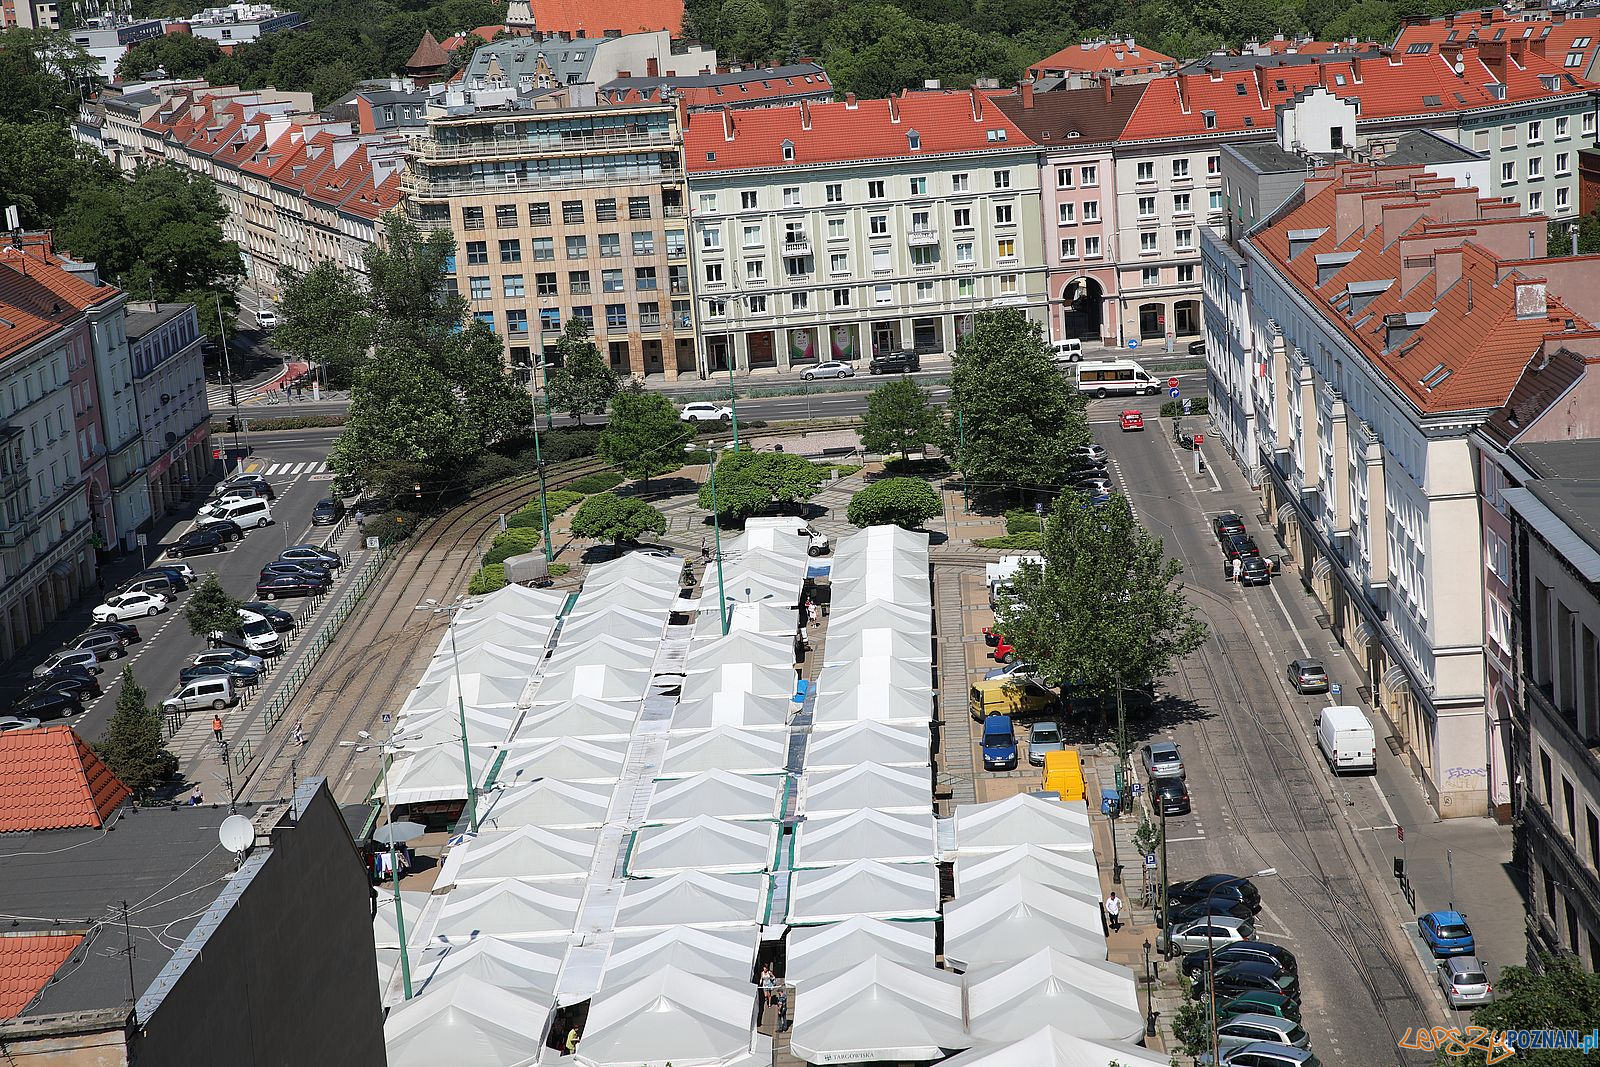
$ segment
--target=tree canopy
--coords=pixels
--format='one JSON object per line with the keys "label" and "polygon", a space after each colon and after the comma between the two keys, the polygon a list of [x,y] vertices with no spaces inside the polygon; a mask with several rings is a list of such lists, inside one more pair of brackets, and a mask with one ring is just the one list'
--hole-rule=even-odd
{"label": "tree canopy", "polygon": [[149,704],[147,691],[136,682],[132,667],[125,667],[120,678],[120,687],[114,710],[101,740],[94,745],[97,753],[112,771],[138,798],[175,770],[177,761],[166,748],[161,718],[156,709]]}
{"label": "tree canopy", "polygon": [[879,479],[855,494],[849,502],[847,516],[851,523],[862,528],[878,525],[897,525],[908,529],[917,528],[942,512],[943,506],[938,493],[922,479],[907,477]]}
{"label": "tree canopy", "polygon": [[677,469],[684,463],[684,444],[694,439],[694,429],[681,421],[672,403],[664,396],[646,391],[639,383],[635,382],[612,397],[608,421],[599,441],[599,452],[602,459],[627,477],[647,480],[654,475]]}
{"label": "tree canopy", "polygon": [[330,261],[322,261],[302,276],[279,270],[286,278],[280,304],[283,314],[281,325],[274,331],[273,345],[293,355],[322,366],[329,386],[348,388],[367,355],[372,335],[369,300],[355,278]]}
{"label": "tree canopy", "polygon": [[[1478,1007],[1472,1012],[1471,1023],[1498,1032],[1547,1029],[1576,1031],[1587,1034],[1600,1027],[1600,977],[1585,970],[1576,958],[1568,954],[1541,954],[1539,971],[1521,966],[1506,966],[1500,973],[1493,1002]],[[1514,1058],[1503,1061],[1531,1067],[1586,1067],[1594,1058],[1580,1049],[1542,1050],[1517,1048]],[[1441,1049],[1435,1061],[1437,1067],[1484,1067],[1487,1058],[1482,1050],[1469,1050],[1463,1055],[1450,1055],[1461,1050]]]}
{"label": "tree canopy", "polygon": [[665,534],[666,520],[661,512],[636,498],[618,496],[612,493],[599,493],[586,498],[571,520],[571,529],[574,536],[617,542],[634,542],[646,532]]}
{"label": "tree canopy", "polygon": [[208,575],[191,594],[184,610],[185,618],[192,634],[204,638],[214,632],[226,633],[238,628],[240,621],[238,613],[241,602],[227,594],[214,573]]}
{"label": "tree canopy", "polygon": [[619,377],[602,356],[592,339],[588,324],[581,318],[573,317],[568,320],[561,336],[555,345],[557,368],[549,371],[545,386],[552,406],[566,413],[581,425],[586,416],[600,413],[618,392]]}
{"label": "tree canopy", "polygon": [[[721,524],[738,523],[770,506],[792,507],[806,500],[820,488],[824,473],[822,468],[799,456],[778,452],[757,452],[747,447],[725,453],[719,458],[699,495],[699,506],[714,513]],[[710,482],[715,479],[715,494]],[[713,494],[717,504],[713,508]]]}
{"label": "tree canopy", "polygon": [[934,406],[930,393],[913,378],[903,376],[877,386],[869,396],[860,432],[861,445],[866,451],[886,455],[898,453],[903,460],[912,452],[921,452],[926,445],[940,439],[944,431],[944,420],[939,410]]}

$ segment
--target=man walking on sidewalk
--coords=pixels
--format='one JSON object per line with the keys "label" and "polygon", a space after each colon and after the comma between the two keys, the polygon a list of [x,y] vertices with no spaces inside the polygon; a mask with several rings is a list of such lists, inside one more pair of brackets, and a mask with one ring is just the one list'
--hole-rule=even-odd
{"label": "man walking on sidewalk", "polygon": [[223,743],[223,722],[220,715],[214,715],[212,722],[212,728],[215,740],[219,743]]}
{"label": "man walking on sidewalk", "polygon": [[1122,902],[1113,889],[1105,902],[1105,910],[1108,918],[1111,931],[1117,931],[1121,929],[1120,915],[1122,908]]}

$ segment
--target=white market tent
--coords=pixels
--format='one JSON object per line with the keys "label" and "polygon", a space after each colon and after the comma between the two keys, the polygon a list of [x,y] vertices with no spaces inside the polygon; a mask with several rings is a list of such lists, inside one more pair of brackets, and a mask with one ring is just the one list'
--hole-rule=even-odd
{"label": "white market tent", "polygon": [[919,554],[926,558],[929,548],[929,535],[925,532],[914,532],[895,525],[880,525],[867,528],[841,539],[836,550],[836,556],[849,557],[860,555],[876,556],[890,555]]}
{"label": "white market tent", "polygon": [[585,578],[584,586],[585,592],[606,586],[623,579],[629,579],[659,586],[676,588],[685,562],[683,558],[676,556],[660,556],[645,552],[631,552],[625,556],[596,565],[589,572]]}
{"label": "white market tent", "polygon": [[870,762],[885,766],[927,767],[931,764],[930,733],[928,725],[860,722],[841,726],[826,726],[813,731],[806,758],[807,773],[830,769],[848,768],[859,762]]}
{"label": "white market tent", "polygon": [[432,945],[414,956],[412,963],[413,984],[418,995],[429,993],[458,976],[469,975],[503,990],[538,999],[552,1000],[559,972],[566,950],[565,942],[516,941],[486,936],[463,945],[447,944]]}
{"label": "white market tent", "polygon": [[656,653],[655,643],[641,640],[630,640],[603,633],[583,641],[560,641],[546,669],[552,673],[577,665],[592,664],[604,664],[623,669],[648,670],[653,666]]}
{"label": "white market tent", "polygon": [[627,872],[630,877],[656,877],[681,871],[700,871],[710,873],[752,873],[768,870],[775,859],[779,830],[776,824],[739,822],[703,815],[667,826],[648,826],[636,832],[627,857]]}
{"label": "white market tent", "polygon": [[798,605],[805,578],[804,570],[782,575],[768,574],[731,567],[725,563],[720,592],[715,576],[715,565],[712,565],[712,580],[702,582],[703,592],[694,605],[701,612],[718,613],[720,603],[725,600],[730,603],[755,603],[764,602],[786,607]]}
{"label": "white market tent", "polygon": [[580,644],[608,635],[631,642],[645,641],[653,644],[660,641],[664,632],[666,618],[662,615],[633,611],[622,606],[589,614],[580,619],[569,618],[563,624],[557,648],[566,643]]}
{"label": "white market tent", "polygon": [[615,937],[602,974],[602,985],[615,988],[667,966],[675,966],[713,979],[746,982],[752,981],[756,950],[760,940],[759,930],[754,927],[708,929],[694,926],[675,926],[655,933],[620,933]]}
{"label": "white market tent", "polygon": [[827,637],[829,641],[839,640],[862,630],[890,628],[919,639],[931,640],[932,627],[931,612],[927,607],[901,607],[892,603],[878,602],[850,610],[841,611],[831,610]]}
{"label": "white market tent", "polygon": [[1128,967],[1106,961],[1075,958],[1047,947],[1013,963],[992,965],[968,971],[964,977],[967,994],[968,1027],[973,1035],[987,1042],[1021,1040],[1037,1029],[1040,1020],[1052,1020],[1079,1037],[1134,1042],[1144,1035],[1145,1018],[1139,1004],[1134,974]]}
{"label": "white market tent", "polygon": [[567,782],[548,779],[540,779],[528,783],[495,790],[480,800],[478,812],[481,826],[490,829],[507,829],[523,825],[537,825],[549,828],[569,826],[599,826],[604,823],[611,801],[612,788],[609,784]]}
{"label": "white market tent", "polygon": [[485,675],[493,677],[520,678],[525,683],[545,656],[543,646],[533,649],[521,649],[487,641],[469,650],[459,650],[459,655],[453,654],[447,639],[425,669],[421,684],[431,683],[459,672],[464,681],[469,675]]}
{"label": "white market tent", "polygon": [[651,672],[647,669],[633,669],[600,663],[582,664],[574,663],[558,670],[552,666],[529,701],[533,705],[559,704],[578,699],[587,698],[617,702],[641,701],[648,689]]}
{"label": "white market tent", "polygon": [[791,883],[788,922],[797,925],[837,922],[858,915],[882,919],[915,920],[934,920],[938,918],[940,898],[938,867],[933,863],[888,864],[873,860],[859,860],[842,866],[794,872]]}
{"label": "white market tent", "polygon": [[654,824],[676,822],[707,816],[739,820],[776,820],[779,816],[787,785],[786,777],[773,775],[745,776],[714,769],[680,779],[660,782],[656,785],[644,821]]}
{"label": "white market tent", "polygon": [[773,696],[790,697],[795,693],[796,674],[791,665],[763,666],[744,663],[726,665],[700,673],[690,673],[684,680],[681,692],[681,700],[700,700],[719,692],[748,693],[760,696]]}
{"label": "white market tent", "polygon": [[931,589],[926,575],[898,576],[881,571],[861,578],[834,582],[830,595],[830,603],[832,611],[847,611],[879,602],[889,602],[901,607],[929,610],[931,605]]}
{"label": "white market tent", "polygon": [[556,829],[523,825],[513,829],[480,831],[451,848],[445,857],[436,884],[437,888],[474,882],[491,882],[509,878],[532,880],[583,878],[588,874],[593,862],[599,831],[595,828]]}
{"label": "white market tent", "polygon": [[[395,805],[466,799],[468,794],[463,756],[460,745],[456,744],[423,749],[413,754],[396,758],[387,775],[387,801]],[[497,749],[489,746],[474,746],[471,750],[471,765],[474,786],[480,788],[495,758]],[[384,796],[381,782],[377,795]]]}
{"label": "white market tent", "polygon": [[[765,874],[711,874],[696,869],[660,878],[629,879],[624,882],[615,922],[616,930],[667,929],[697,927],[753,927],[762,920],[770,881]],[[749,979],[748,957],[743,978]]]}
{"label": "white market tent", "polygon": [[796,927],[788,933],[785,979],[790,984],[800,985],[834,974],[857,961],[875,957],[924,969],[933,967],[935,955],[935,924],[919,922],[893,922],[858,915],[825,925]]}
{"label": "white market tent", "polygon": [[822,668],[816,683],[819,695],[838,695],[862,688],[875,689],[888,688],[910,690],[931,690],[933,686],[931,667],[927,656],[915,660],[879,659],[860,660]]}
{"label": "white market tent", "polygon": [[757,988],[749,982],[720,981],[670,965],[622,986],[603,985],[591,1001],[586,1029],[580,1039],[575,1060],[580,1067],[702,1067],[769,1067],[771,1060],[770,1041],[755,1032]]}
{"label": "white market tent", "polygon": [[878,573],[900,578],[920,577],[925,583],[929,580],[928,554],[913,552],[869,555],[871,554],[837,555],[831,566],[829,574],[831,582],[838,583],[856,581]]}
{"label": "white market tent", "polygon": [[[729,605],[729,633],[746,632],[792,637],[800,627],[799,611],[792,605],[780,605],[771,600],[749,603],[733,603]],[[693,635],[696,640],[719,637],[723,634],[722,617],[714,605],[711,610],[699,612],[694,626]]]}
{"label": "white market tent", "polygon": [[389,1067],[435,1067],[444,1062],[456,1067],[515,1067],[538,1062],[541,1040],[553,1002],[548,998],[532,998],[504,990],[470,975],[463,975],[391,1011],[383,1027]]}
{"label": "white market tent", "polygon": [[[379,948],[399,948],[400,942],[395,919],[394,893],[380,891],[373,923],[374,943]],[[408,943],[414,938],[423,907],[428,901],[430,893],[404,890],[400,894],[403,908],[402,912]]]}
{"label": "white market tent", "polygon": [[[452,707],[431,711],[421,711],[405,715],[396,723],[394,739],[399,749],[414,750],[449,744],[459,745],[461,734],[461,711],[457,708]],[[465,708],[468,740],[473,746],[499,744],[506,740],[522,711],[514,707],[469,707]]]}
{"label": "white market tent", "polygon": [[520,743],[506,748],[506,758],[497,776],[496,783],[517,784],[542,778],[571,782],[598,782],[613,783],[620,778],[628,747],[628,738],[559,738]]}
{"label": "white market tent", "polygon": [[512,879],[497,882],[459,887],[447,896],[430,933],[433,938],[468,939],[486,936],[531,937],[570,934],[577,917],[585,887],[581,881],[546,881],[535,884]]}
{"label": "white market tent", "polygon": [[804,544],[800,544],[798,552],[774,550],[750,544],[747,538],[739,537],[724,546],[723,556],[726,585],[726,574],[734,572],[767,575],[782,579],[797,575],[803,579],[808,569],[807,551]]}
{"label": "white market tent", "polygon": [[795,995],[790,1046],[793,1054],[811,1064],[941,1059],[948,1050],[969,1048],[973,1043],[964,1030],[961,981],[957,976],[930,967],[921,968],[874,957],[807,985]]}
{"label": "white market tent", "polygon": [[973,896],[1016,877],[1074,892],[1099,894],[1100,888],[1099,871],[1091,853],[1055,851],[1035,844],[1027,844],[996,852],[960,855],[955,865],[956,895],[961,898]]}
{"label": "white market tent", "polygon": [[468,603],[456,616],[456,625],[474,624],[484,619],[505,618],[525,620],[553,620],[564,607],[567,597],[565,593],[538,590],[519,585],[511,584],[491,593],[471,598]]}
{"label": "white market tent", "polygon": [[469,707],[486,706],[513,706],[518,705],[529,680],[529,674],[503,675],[463,673],[460,677],[459,696],[456,675],[448,671],[425,679],[409,694],[400,711],[401,716],[437,710],[455,710],[462,703]]}
{"label": "white market tent", "polygon": [[919,724],[924,731],[933,717],[933,692],[926,688],[911,690],[885,686],[866,686],[842,691],[823,691],[819,693],[814,712],[814,723],[818,725],[837,724],[841,725],[869,721]]}
{"label": "white market tent", "polygon": [[526,712],[512,739],[516,741],[546,740],[565,737],[582,738],[626,737],[632,732],[639,708],[632,702],[617,703],[589,697],[580,697],[564,703],[549,705],[538,705]]}
{"label": "white market tent", "polygon": [[1055,948],[1069,955],[1092,959],[1104,959],[1107,951],[1097,904],[1019,877],[972,897],[947,902],[944,910],[946,963],[960,970],[969,970],[989,964],[1014,962],[1043,947]]}
{"label": "white market tent", "polygon": [[[509,616],[482,616],[471,622],[456,621],[454,628],[456,651],[464,655],[470,650],[489,644],[498,645],[524,651],[538,651],[547,648],[554,625],[554,617],[526,619]],[[451,654],[450,636],[447,632],[442,639],[436,652],[435,657]]]}
{"label": "white market tent", "polygon": [[914,769],[886,767],[868,761],[840,770],[808,772],[802,799],[802,808],[807,815],[838,814],[865,808],[896,812],[925,813],[932,811],[932,780],[926,768]]}
{"label": "white market tent", "polygon": [[742,728],[773,728],[787,726],[791,712],[798,707],[788,696],[758,696],[747,693],[720,692],[696,700],[679,702],[672,710],[671,730],[707,729],[718,726]]}
{"label": "white market tent", "polygon": [[955,817],[957,847],[963,853],[999,851],[1030,843],[1065,851],[1092,851],[1091,831],[1085,801],[1067,802],[1048,800],[1024,794],[1018,794],[999,801],[958,807]]}
{"label": "white market tent", "polygon": [[803,563],[808,555],[809,537],[798,532],[804,524],[800,519],[780,517],[754,517],[747,520],[745,531],[727,542],[729,551],[741,552],[759,550],[797,558]]}
{"label": "white market tent", "polygon": [[936,854],[935,819],[931,812],[921,815],[887,813],[869,809],[860,809],[847,814],[812,818],[800,824],[795,836],[794,866],[798,868],[829,866],[848,863],[860,859],[877,859],[889,862],[932,862]]}
{"label": "white market tent", "polygon": [[720,768],[736,773],[755,774],[783,773],[787,764],[789,740],[788,730],[759,730],[719,727],[709,730],[669,734],[668,746],[657,778],[683,777],[705,770]]}
{"label": "white market tent", "polygon": [[686,673],[693,675],[718,669],[726,665],[747,664],[792,668],[794,661],[794,645],[792,639],[781,637],[760,635],[748,632],[730,632],[727,636],[706,640],[696,640],[690,646],[686,660]]}
{"label": "white market tent", "polygon": [[898,659],[913,663],[930,664],[932,659],[933,647],[929,640],[888,627],[856,629],[842,635],[836,635],[831,627],[825,642],[823,663],[825,667],[848,664],[863,660],[886,659]]}
{"label": "white market tent", "polygon": [[1125,1042],[1101,1041],[1075,1036],[1061,1026],[1036,1023],[1036,1028],[1028,1037],[1001,1045],[976,1048],[946,1060],[940,1067],[1105,1067],[1112,1062],[1126,1067],[1169,1067],[1171,1056]]}
{"label": "white market tent", "polygon": [[625,577],[608,584],[584,590],[569,617],[575,620],[581,620],[613,608],[623,608],[633,612],[660,616],[664,619],[673,611],[680,592],[675,583],[669,586],[643,581],[636,578]]}

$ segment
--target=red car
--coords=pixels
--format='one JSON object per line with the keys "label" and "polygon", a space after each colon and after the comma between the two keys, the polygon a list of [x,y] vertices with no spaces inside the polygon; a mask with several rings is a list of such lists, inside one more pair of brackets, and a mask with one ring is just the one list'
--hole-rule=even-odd
{"label": "red car", "polygon": [[1130,409],[1121,411],[1120,420],[1121,431],[1142,431],[1144,427],[1144,421],[1142,412],[1136,409]]}

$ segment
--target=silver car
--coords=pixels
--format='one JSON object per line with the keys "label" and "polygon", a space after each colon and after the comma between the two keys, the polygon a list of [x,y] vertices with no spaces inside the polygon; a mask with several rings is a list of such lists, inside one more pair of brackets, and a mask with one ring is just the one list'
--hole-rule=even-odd
{"label": "silver car", "polygon": [[1306,1048],[1310,1045],[1308,1036],[1302,1027],[1292,1020],[1264,1014],[1247,1013],[1231,1017],[1217,1026],[1216,1036],[1219,1047],[1226,1048],[1238,1047],[1264,1041],[1284,1044],[1299,1048]]}
{"label": "silver car", "polygon": [[69,649],[54,654],[33,669],[32,674],[34,678],[43,678],[60,666],[78,666],[92,673],[101,673],[101,668],[98,664],[99,657],[93,649]]}
{"label": "silver car", "polygon": [[1253,939],[1255,932],[1253,922],[1228,915],[1214,915],[1175,924],[1159,932],[1157,940],[1157,949],[1167,954],[1223,947],[1237,942]]}
{"label": "silver car", "polygon": [[812,380],[818,378],[845,378],[854,376],[854,369],[850,364],[836,360],[829,360],[805,369],[800,376],[805,380]]}
{"label": "silver car", "polygon": [[1436,969],[1436,979],[1449,1004],[1453,1007],[1471,1006],[1492,1002],[1492,986],[1484,968],[1474,955],[1465,955],[1440,960]]}
{"label": "silver car", "polygon": [[1061,751],[1066,747],[1059,724],[1052,720],[1043,720],[1031,724],[1028,737],[1028,762],[1034,766],[1043,766],[1047,752]]}
{"label": "silver car", "polygon": [[1141,759],[1147,776],[1151,778],[1183,778],[1185,772],[1179,748],[1174,742],[1159,741],[1146,744],[1141,751]]}

